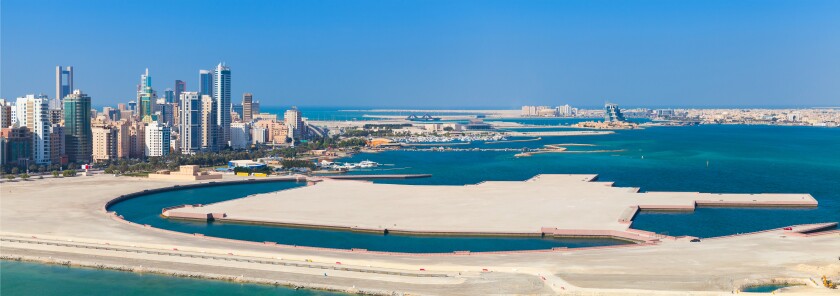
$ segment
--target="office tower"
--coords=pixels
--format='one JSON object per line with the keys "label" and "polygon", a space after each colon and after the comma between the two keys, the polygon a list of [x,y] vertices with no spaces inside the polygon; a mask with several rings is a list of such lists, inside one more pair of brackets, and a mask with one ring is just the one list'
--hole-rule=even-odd
{"label": "office tower", "polygon": [[93,147],[92,148],[92,159],[94,162],[107,161],[113,160],[117,158],[118,135],[116,129],[109,125],[100,125],[92,128]]}
{"label": "office tower", "polygon": [[249,122],[254,119],[253,118],[253,97],[251,93],[245,93],[244,95],[243,93],[242,106],[242,112],[241,114],[243,123],[244,122]]}
{"label": "office tower", "polygon": [[116,145],[116,157],[122,159],[126,159],[130,157],[131,147],[131,134],[129,128],[130,122],[126,120],[121,120],[113,123],[114,128],[117,134]]}
{"label": "office tower", "polygon": [[251,107],[252,120],[255,119],[257,114],[260,114],[260,102],[258,101],[253,101]]}
{"label": "office tower", "polygon": [[199,73],[200,77],[199,78],[199,96],[204,95],[213,96],[213,73],[208,70],[200,70]]}
{"label": "office tower", "polygon": [[60,164],[62,165],[67,164],[67,158],[65,154],[65,142],[64,127],[59,124],[52,124],[50,128],[50,152],[51,164]]}
{"label": "office tower", "polygon": [[174,96],[173,101],[174,102],[178,102],[180,99],[182,93],[186,91],[186,84],[184,81],[180,80],[175,80]]}
{"label": "office tower", "polygon": [[130,147],[129,152],[130,158],[139,159],[145,158],[145,124],[141,122],[131,122],[129,125],[129,135]]}
{"label": "office tower", "polygon": [[201,95],[201,132],[202,150],[211,151],[218,151],[218,146],[216,116],[215,100],[210,95]]}
{"label": "office tower", "polygon": [[163,99],[158,99],[156,102],[154,109],[153,107],[154,112],[157,116],[157,121],[171,125],[174,123],[174,112],[172,103],[168,103]]}
{"label": "office tower", "polygon": [[284,113],[284,124],[288,127],[289,135],[293,140],[300,140],[303,135],[303,130],[304,128],[300,111],[294,106],[290,109]]}
{"label": "office tower", "polygon": [[620,122],[625,121],[625,119],[620,109],[617,104],[607,103],[605,105],[605,121],[608,122],[615,122],[613,121]]}
{"label": "office tower", "polygon": [[128,110],[132,111],[136,111],[137,109],[137,102],[135,101],[129,101],[128,106]]}
{"label": "office tower", "polygon": [[216,143],[220,149],[228,145],[230,140],[231,108],[231,73],[230,68],[221,63],[217,65],[217,66],[214,72],[213,87],[213,97],[216,103],[216,114],[217,118],[216,121],[218,128],[218,143]]}
{"label": "office tower", "polygon": [[249,147],[250,141],[250,124],[242,122],[231,123],[231,138],[230,145],[232,149],[245,149]]}
{"label": "office tower", "polygon": [[171,131],[169,126],[163,123],[153,122],[145,127],[145,155],[148,157],[161,157],[169,155]]}
{"label": "office tower", "polygon": [[22,166],[27,167],[31,164],[33,148],[32,147],[33,142],[32,135],[24,125],[20,127],[11,127],[0,130],[0,138],[4,138],[3,150],[4,163],[13,163]]}
{"label": "office tower", "polygon": [[63,67],[59,65],[56,68],[56,98],[60,103],[66,96],[71,94],[73,90],[73,66]]}
{"label": "office tower", "polygon": [[202,122],[201,103],[198,92],[182,92],[180,99],[180,108],[179,139],[181,143],[180,147],[182,154],[193,154],[201,150],[202,144]]}
{"label": "office tower", "polygon": [[0,99],[0,128],[6,128],[11,127],[12,123],[12,107],[11,102],[7,102],[5,99]]}
{"label": "office tower", "polygon": [[147,67],[145,73],[141,75],[141,81],[138,87],[137,99],[139,102],[139,117],[142,118],[148,115],[152,115],[153,111],[152,100],[155,98],[154,91],[152,88],[152,83],[150,74]]}
{"label": "office tower", "polygon": [[122,103],[118,103],[117,108],[120,111],[128,110],[126,104]]}
{"label": "office tower", "polygon": [[175,92],[170,88],[166,88],[164,91],[164,101],[167,103],[173,103],[175,100]]}
{"label": "office tower", "polygon": [[32,156],[35,163],[41,165],[49,164],[51,160],[50,155],[50,136],[49,99],[44,95],[38,95],[30,94],[23,97],[18,97],[15,105],[17,125],[23,127],[27,127],[31,133],[33,142],[32,147],[33,151]]}
{"label": "office tower", "polygon": [[63,101],[65,129],[65,150],[69,161],[74,163],[81,164],[90,162],[92,153],[90,109],[91,111],[91,98],[79,90],[75,90],[72,94],[68,95]]}

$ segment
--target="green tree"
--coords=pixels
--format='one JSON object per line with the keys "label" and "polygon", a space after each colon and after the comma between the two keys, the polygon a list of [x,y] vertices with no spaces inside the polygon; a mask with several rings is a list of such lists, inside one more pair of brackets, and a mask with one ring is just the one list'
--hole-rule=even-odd
{"label": "green tree", "polygon": [[26,173],[24,173],[19,176],[19,177],[24,180],[26,180],[30,178],[30,175]]}
{"label": "green tree", "polygon": [[54,170],[53,172],[52,170],[52,173],[53,177],[57,178],[58,177],[60,173],[59,172]]}

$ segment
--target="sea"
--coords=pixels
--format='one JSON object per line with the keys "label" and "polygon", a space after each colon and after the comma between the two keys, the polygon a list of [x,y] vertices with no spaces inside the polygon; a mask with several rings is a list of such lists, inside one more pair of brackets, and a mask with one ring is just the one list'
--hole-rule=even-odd
{"label": "sea", "polygon": [[[432,174],[430,178],[399,180],[381,180],[375,182],[427,185],[464,185],[489,180],[525,180],[539,174],[597,174],[600,181],[609,181],[620,187],[639,187],[643,191],[681,191],[723,193],[809,193],[819,201],[818,208],[791,209],[769,208],[701,208],[689,213],[642,212],[636,218],[631,227],[671,235],[690,235],[702,238],[757,231],[796,224],[840,221],[840,128],[740,125],[703,125],[699,126],[653,127],[635,130],[620,130],[611,135],[556,137],[543,137],[537,140],[503,143],[471,142],[465,145],[443,146],[457,148],[536,148],[551,144],[588,144],[592,146],[568,146],[581,153],[549,153],[515,158],[516,151],[393,151],[357,154],[338,162],[376,161],[382,165],[372,169],[355,171],[350,174]],[[178,204],[215,202],[260,193],[292,188],[303,184],[289,182],[222,186],[148,195],[118,204],[111,208],[131,221],[179,231],[240,239],[337,248],[357,247],[370,249],[409,252],[447,252],[453,250],[490,250],[539,249],[557,246],[578,247],[618,243],[606,240],[559,240],[536,238],[495,238],[423,237],[364,234],[336,231],[215,223],[200,223],[164,220],[157,215],[162,207]],[[212,287],[227,294],[320,295],[315,292],[253,285],[174,278],[78,268],[2,261],[1,275],[3,295],[42,295],[57,291],[72,295],[106,294],[117,289],[123,294],[168,294],[160,287],[183,287],[179,295],[205,294]],[[324,119],[361,120],[368,111],[340,112],[332,110],[319,113]],[[575,119],[516,119],[509,121],[546,125],[570,125]],[[600,149],[608,152],[586,152]],[[312,116],[304,109],[304,116]]]}

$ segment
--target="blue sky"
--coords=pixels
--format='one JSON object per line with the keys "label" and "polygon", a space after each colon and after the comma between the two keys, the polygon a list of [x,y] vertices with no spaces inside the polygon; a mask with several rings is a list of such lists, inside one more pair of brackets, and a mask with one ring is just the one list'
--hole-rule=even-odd
{"label": "blue sky", "polygon": [[239,102],[242,92],[251,92],[264,105],[406,107],[516,107],[527,104],[596,106],[607,100],[627,106],[807,106],[840,105],[840,1],[736,1],[732,0],[604,1],[418,1],[65,1],[3,0],[0,4],[0,96],[6,99],[40,91],[53,97],[55,65],[75,66],[75,86],[90,94],[97,106],[133,100],[140,75],[148,66],[159,94],[177,79],[186,80],[188,90],[197,90],[198,71],[224,61],[232,68],[234,101]]}

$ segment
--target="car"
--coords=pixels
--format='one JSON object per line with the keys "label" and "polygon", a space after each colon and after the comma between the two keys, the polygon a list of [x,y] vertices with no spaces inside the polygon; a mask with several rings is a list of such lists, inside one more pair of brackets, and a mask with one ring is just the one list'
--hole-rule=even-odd
{"label": "car", "polygon": [[698,238],[693,238],[695,239],[691,239],[690,242],[698,242],[702,241]]}

